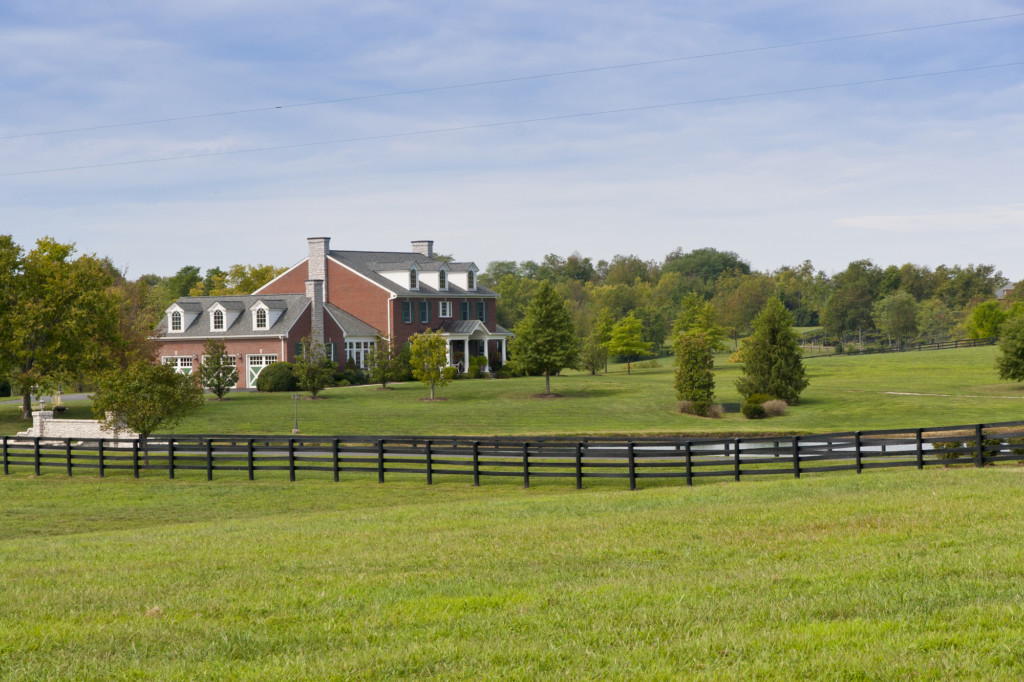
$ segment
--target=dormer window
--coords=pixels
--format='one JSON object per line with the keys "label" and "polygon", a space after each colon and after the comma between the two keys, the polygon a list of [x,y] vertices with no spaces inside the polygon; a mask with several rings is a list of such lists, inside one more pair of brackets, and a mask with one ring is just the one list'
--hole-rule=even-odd
{"label": "dormer window", "polygon": [[255,329],[267,329],[267,313],[266,309],[260,308],[255,311]]}
{"label": "dormer window", "polygon": [[409,290],[418,290],[418,275],[417,270],[414,268],[409,270]]}
{"label": "dormer window", "polygon": [[172,332],[178,332],[182,331],[182,315],[180,311],[172,311],[170,318],[170,328]]}
{"label": "dormer window", "polygon": [[447,273],[443,269],[439,271],[439,290],[448,290]]}
{"label": "dormer window", "polygon": [[475,273],[472,269],[467,272],[467,289],[472,291],[476,289],[475,277]]}
{"label": "dormer window", "polygon": [[225,321],[224,312],[221,310],[214,310],[212,316],[212,331],[223,331],[225,327]]}

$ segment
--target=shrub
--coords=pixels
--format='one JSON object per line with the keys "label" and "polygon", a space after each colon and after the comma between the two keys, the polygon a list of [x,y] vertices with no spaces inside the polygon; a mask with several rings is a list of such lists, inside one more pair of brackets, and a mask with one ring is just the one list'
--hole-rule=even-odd
{"label": "shrub", "polygon": [[338,380],[336,385],[340,387],[346,387],[351,385],[351,382],[346,379],[342,379]]}
{"label": "shrub", "polygon": [[785,415],[788,407],[788,405],[784,400],[773,399],[764,402],[762,405],[767,417],[783,416]]}
{"label": "shrub", "polygon": [[293,367],[291,363],[282,361],[270,364],[261,371],[257,379],[257,389],[262,392],[285,392],[297,390],[297,385],[293,373]]}
{"label": "shrub", "polygon": [[717,419],[724,417],[724,409],[722,405],[718,404],[712,404],[708,409],[707,417]]}
{"label": "shrub", "polygon": [[700,401],[682,400],[677,403],[678,408],[681,413],[712,418],[722,418],[724,411],[721,405]]}
{"label": "shrub", "polygon": [[764,406],[761,404],[747,402],[742,406],[741,411],[744,416],[748,419],[764,419],[767,415]]}
{"label": "shrub", "polygon": [[745,402],[748,404],[764,405],[763,404],[769,401],[774,400],[774,397],[772,396],[760,393],[756,393],[758,394],[753,394],[748,397]]}
{"label": "shrub", "polygon": [[340,382],[345,381],[349,383],[345,385],[362,385],[367,383],[367,378],[365,373],[361,370],[357,368],[348,368],[335,375],[336,382],[340,385]]}
{"label": "shrub", "polygon": [[660,366],[656,359],[650,359],[635,363],[635,368],[651,369],[656,368]]}
{"label": "shrub", "polygon": [[483,367],[487,365],[487,359],[482,356],[478,356],[474,357],[471,357],[468,364],[468,378],[473,379],[477,379],[481,377],[483,371]]}
{"label": "shrub", "polygon": [[936,441],[932,443],[932,450],[941,451],[939,455],[943,459],[960,457],[964,453],[958,452],[944,452],[948,450],[956,450],[965,446],[965,441],[953,440],[951,441]]}
{"label": "shrub", "polygon": [[[1024,444],[1024,437],[1011,437],[1006,439],[1007,445],[1019,445]],[[1011,450],[1012,454],[1017,455],[1024,455],[1024,449],[1015,449],[1017,448]]]}

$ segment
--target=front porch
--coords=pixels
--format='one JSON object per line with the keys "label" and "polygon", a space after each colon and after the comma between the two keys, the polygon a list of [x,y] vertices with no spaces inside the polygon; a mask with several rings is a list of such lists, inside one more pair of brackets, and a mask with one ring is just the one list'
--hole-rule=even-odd
{"label": "front porch", "polygon": [[507,341],[513,334],[499,326],[494,332],[489,331],[481,321],[460,321],[443,326],[440,331],[447,341],[447,365],[456,367],[459,373],[468,373],[470,359],[480,357],[486,359],[482,371],[489,372],[505,364],[507,360]]}

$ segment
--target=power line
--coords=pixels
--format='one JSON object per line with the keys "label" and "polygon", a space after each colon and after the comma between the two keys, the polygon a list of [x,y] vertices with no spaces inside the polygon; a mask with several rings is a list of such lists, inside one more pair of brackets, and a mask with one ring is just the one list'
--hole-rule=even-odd
{"label": "power line", "polygon": [[412,131],[274,146],[260,147],[125,161],[5,173],[0,173],[0,177],[9,177],[164,162],[171,161],[262,152],[288,150],[319,146],[351,143],[500,127],[524,124],[549,122],[614,114],[638,112],[700,104],[733,101],[778,95],[792,94],[840,88],[948,75],[1024,65],[1024,61],[1006,63],[941,71],[804,87],[684,101],[550,116]]}
{"label": "power line", "polygon": [[753,53],[807,46],[963,25],[1024,17],[1024,12],[1011,14],[926,25],[781,44],[653,60],[489,80],[332,99],[163,118],[137,121],[0,136],[0,141],[13,139],[82,132],[220,117],[344,103],[494,85],[649,66],[709,58]]}

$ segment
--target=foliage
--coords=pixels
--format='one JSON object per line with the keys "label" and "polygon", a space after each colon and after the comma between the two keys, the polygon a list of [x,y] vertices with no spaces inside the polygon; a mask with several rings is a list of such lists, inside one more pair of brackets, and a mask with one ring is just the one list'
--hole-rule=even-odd
{"label": "foliage", "polygon": [[916,301],[912,295],[904,291],[896,291],[875,302],[872,308],[872,318],[877,328],[889,336],[891,346],[894,340],[897,347],[902,347],[903,343],[917,334],[917,320],[918,306]]}
{"label": "foliage", "polygon": [[800,394],[808,385],[796,334],[792,327],[792,318],[779,299],[771,299],[754,321],[754,330],[744,351],[743,377],[736,382],[738,390],[746,397],[761,392],[783,400],[792,405],[796,403]]}
{"label": "foliage", "polygon": [[126,427],[139,433],[143,441],[160,426],[168,428],[205,406],[205,399],[202,386],[197,376],[176,373],[172,367],[140,360],[133,363],[126,369],[117,369],[106,372],[99,380],[92,404],[93,413],[110,428],[118,430]]}
{"label": "foliage", "polygon": [[763,419],[767,417],[766,409],[763,404],[749,402],[745,402],[741,408],[741,413],[748,419]]}
{"label": "foliage", "polygon": [[314,399],[320,391],[330,385],[338,364],[331,360],[322,341],[311,336],[302,338],[301,345],[301,353],[296,357],[293,369],[293,374],[296,384],[300,390],[309,391]]}
{"label": "foliage", "polygon": [[435,399],[435,386],[445,386],[454,379],[456,371],[454,367],[447,366],[447,344],[445,338],[431,329],[421,333],[413,335],[410,339],[411,350],[410,361],[413,377],[429,386],[431,400]]}
{"label": "foliage", "polygon": [[713,369],[713,340],[700,330],[694,330],[679,334],[676,343],[675,382],[676,396],[678,400],[687,401],[692,405],[695,414],[705,415],[714,398],[715,383]]}
{"label": "foliage", "polygon": [[593,375],[606,368],[607,360],[607,351],[602,343],[596,330],[583,340],[581,347],[580,358],[580,364],[581,368]]}
{"label": "foliage", "polygon": [[773,399],[765,401],[762,405],[767,417],[783,416],[787,413],[788,405],[784,400]]}
{"label": "foliage", "polygon": [[762,405],[771,400],[775,399],[773,396],[761,393],[751,394],[752,395],[747,396],[745,402],[752,404]]}
{"label": "foliage", "polygon": [[998,343],[1000,355],[997,359],[996,364],[1000,379],[1011,381],[1024,381],[1024,317],[1017,316],[1012,318],[1003,325]]}
{"label": "foliage", "polygon": [[467,373],[469,379],[477,379],[481,377],[483,372],[483,368],[487,365],[487,358],[480,356],[471,357],[468,364]]}
{"label": "foliage", "polygon": [[676,318],[673,327],[674,351],[678,355],[677,343],[682,334],[693,331],[700,331],[709,342],[714,353],[725,349],[725,330],[716,323],[717,314],[714,305],[695,293],[690,293],[682,300],[680,312]]}
{"label": "foliage", "polygon": [[399,380],[400,367],[401,362],[399,350],[392,341],[390,337],[377,335],[373,348],[368,351],[366,358],[366,375],[372,383],[380,383],[382,388],[386,388],[388,383]]}
{"label": "foliage", "polygon": [[224,341],[220,339],[208,339],[204,345],[203,356],[200,367],[200,376],[204,387],[211,390],[222,401],[225,395],[238,383],[238,375],[234,356],[228,355]]}
{"label": "foliage", "polygon": [[973,308],[964,323],[964,328],[970,338],[974,339],[995,337],[999,336],[1001,324],[1007,319],[1007,314],[996,300],[991,300],[980,303]]}
{"label": "foliage", "polygon": [[680,413],[712,418],[719,419],[724,416],[724,410],[721,405],[700,401],[681,400],[677,404]]}
{"label": "foliage", "polygon": [[631,361],[640,355],[651,351],[650,344],[643,340],[643,329],[642,322],[631,313],[616,323],[612,329],[607,346],[610,354],[625,358],[627,363],[627,374],[631,373]]}
{"label": "foliage", "polygon": [[263,368],[257,378],[257,389],[262,392],[290,392],[296,390],[297,384],[293,372],[293,364],[283,361],[279,361],[271,364]]}
{"label": "foliage", "polygon": [[568,367],[576,366],[579,355],[579,341],[576,336],[575,328],[564,301],[547,281],[542,281],[528,307],[523,318],[514,329],[515,337],[510,341],[509,351],[514,369],[527,374],[543,374],[545,378],[545,394],[550,394],[550,375]]}
{"label": "foliage", "polygon": [[837,337],[846,332],[858,331],[872,328],[872,306],[879,293],[882,276],[881,270],[869,260],[861,260],[850,263],[846,270],[834,276],[832,282],[832,293],[825,305],[821,320],[828,334]]}

